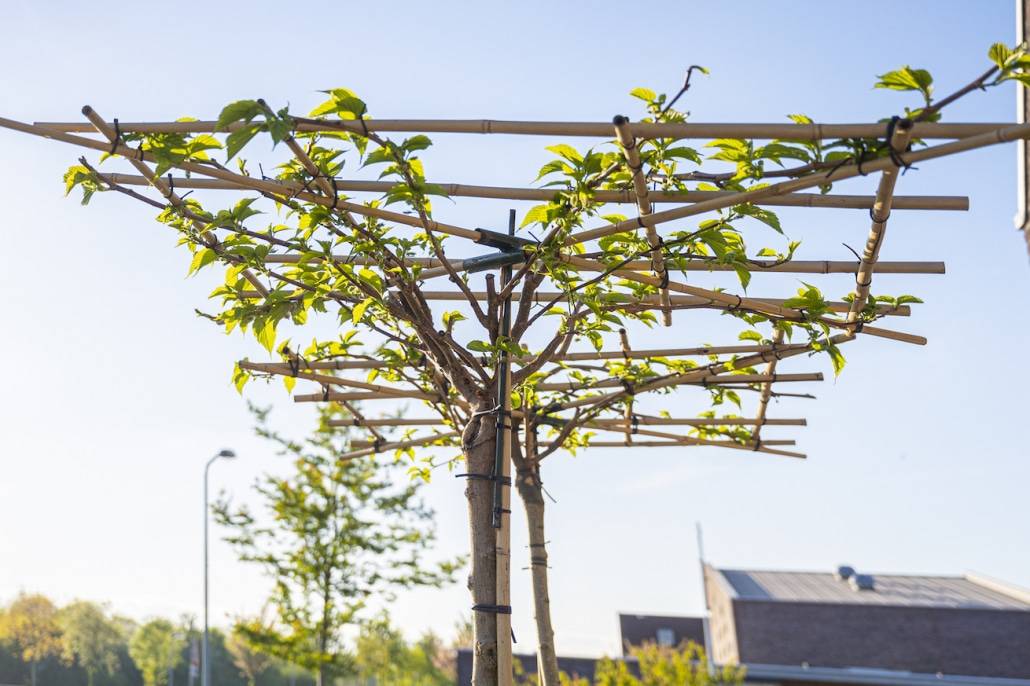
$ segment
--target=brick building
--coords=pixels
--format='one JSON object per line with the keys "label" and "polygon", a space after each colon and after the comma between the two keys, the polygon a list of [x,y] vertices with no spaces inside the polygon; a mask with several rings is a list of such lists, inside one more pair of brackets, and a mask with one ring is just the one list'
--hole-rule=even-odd
{"label": "brick building", "polygon": [[[633,662],[627,647],[649,642],[674,646],[691,640],[705,645],[714,664],[741,664],[747,669],[746,684],[773,686],[825,686],[830,684],[869,686],[1030,686],[1030,592],[1004,583],[975,576],[860,575],[848,566],[832,572],[801,572],[719,569],[705,564],[704,582],[709,611],[707,626],[701,617],[619,614],[623,659]],[[562,671],[589,678],[594,674],[593,658],[558,658]],[[458,656],[458,686],[470,684],[471,652],[461,649]],[[525,672],[535,672],[535,656],[518,656]]]}

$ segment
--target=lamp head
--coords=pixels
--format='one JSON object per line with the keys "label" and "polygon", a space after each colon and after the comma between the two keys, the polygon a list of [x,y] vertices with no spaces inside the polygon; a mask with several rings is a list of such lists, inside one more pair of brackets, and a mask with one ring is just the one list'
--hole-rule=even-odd
{"label": "lamp head", "polygon": [[233,450],[229,449],[222,449],[217,453],[217,457],[221,458],[230,459],[236,458],[236,454]]}

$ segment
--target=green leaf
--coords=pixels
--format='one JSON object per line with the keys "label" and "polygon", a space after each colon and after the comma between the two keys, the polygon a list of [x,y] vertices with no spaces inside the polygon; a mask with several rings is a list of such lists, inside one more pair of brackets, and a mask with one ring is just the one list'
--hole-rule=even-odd
{"label": "green leaf", "polygon": [[262,109],[256,100],[241,100],[229,104],[223,108],[218,118],[216,125],[216,131],[224,131],[228,125],[242,120],[247,122],[251,121],[254,117],[262,113]]}
{"label": "green leaf", "polygon": [[473,351],[487,353],[492,353],[493,349],[490,345],[483,341],[477,340],[473,340],[468,343],[467,348]]}
{"label": "green leaf", "polygon": [[195,253],[187,274],[187,275],[191,275],[203,268],[205,266],[213,262],[217,259],[217,255],[215,251],[209,248],[205,248]]}
{"label": "green leaf", "polygon": [[545,149],[560,156],[573,163],[578,163],[583,161],[583,156],[574,148],[566,144],[556,144]]}
{"label": "green leaf", "polygon": [[1006,63],[1014,52],[1008,48],[1004,43],[995,43],[989,48],[988,57],[1001,69],[1006,69]]}
{"label": "green leaf", "polygon": [[233,132],[227,137],[226,142],[227,161],[232,159],[261,129],[261,124],[250,124]]}
{"label": "green leaf", "polygon": [[234,366],[232,381],[234,386],[238,392],[242,395],[243,389],[246,384],[250,379],[250,375],[247,371],[240,368],[239,363]]}
{"label": "green leaf", "polygon": [[647,88],[641,87],[637,87],[630,91],[631,96],[642,100],[649,103],[655,101],[657,96],[656,96],[655,92]]}
{"label": "green leaf", "polygon": [[255,322],[255,335],[258,342],[270,352],[274,352],[276,339],[275,323],[270,319],[263,322]]}
{"label": "green leaf", "polygon": [[550,206],[547,204],[543,204],[532,207],[526,214],[519,228],[538,222],[542,224],[548,224],[548,210]]}
{"label": "green leaf", "polygon": [[356,325],[361,319],[368,306],[375,302],[375,298],[369,297],[354,306],[351,317],[352,323]]}
{"label": "green leaf", "polygon": [[747,340],[755,341],[760,343],[764,339],[760,332],[753,330],[745,330],[739,334],[738,339],[742,341]]}
{"label": "green leaf", "polygon": [[932,75],[926,70],[913,68],[906,66],[900,69],[878,76],[879,81],[873,87],[903,91],[920,91],[927,100],[932,92]]}

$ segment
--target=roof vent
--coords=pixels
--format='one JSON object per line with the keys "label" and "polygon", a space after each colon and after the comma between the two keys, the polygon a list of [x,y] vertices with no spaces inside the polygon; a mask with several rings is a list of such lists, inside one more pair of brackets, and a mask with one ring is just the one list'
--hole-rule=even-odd
{"label": "roof vent", "polygon": [[838,581],[846,581],[855,575],[855,569],[848,565],[840,565],[836,571],[835,576]]}
{"label": "roof vent", "polygon": [[866,574],[853,574],[849,580],[849,584],[854,591],[870,591],[875,590],[874,576]]}

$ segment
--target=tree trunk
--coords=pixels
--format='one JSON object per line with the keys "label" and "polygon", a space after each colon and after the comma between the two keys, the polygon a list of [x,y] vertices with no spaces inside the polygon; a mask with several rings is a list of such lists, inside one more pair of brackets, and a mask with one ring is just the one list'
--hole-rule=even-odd
{"label": "tree trunk", "polygon": [[31,686],[37,686],[37,661],[33,659],[30,663],[30,678]]}
{"label": "tree trunk", "polygon": [[[559,673],[551,619],[547,568],[548,559],[545,534],[545,504],[538,464],[532,455],[524,457],[517,437],[519,433],[513,432],[512,456],[516,467],[515,484],[526,511],[530,556],[530,565],[536,629],[538,638],[538,674],[540,686],[559,686]],[[531,447],[536,441],[530,440]]]}
{"label": "tree trunk", "polygon": [[[468,503],[471,551],[471,569],[468,584],[474,605],[496,606],[496,533],[492,525],[493,503],[493,481],[484,478],[468,477],[465,492]],[[473,649],[473,673],[472,682],[474,686],[498,686],[498,640],[495,614],[489,612],[473,611],[474,640]],[[468,474],[488,477],[494,470],[495,434],[494,422],[488,416],[480,423],[477,435],[470,436],[465,453]],[[473,433],[474,429],[465,433]]]}
{"label": "tree trunk", "polygon": [[325,665],[320,665],[316,677],[316,686],[327,686],[327,669]]}

